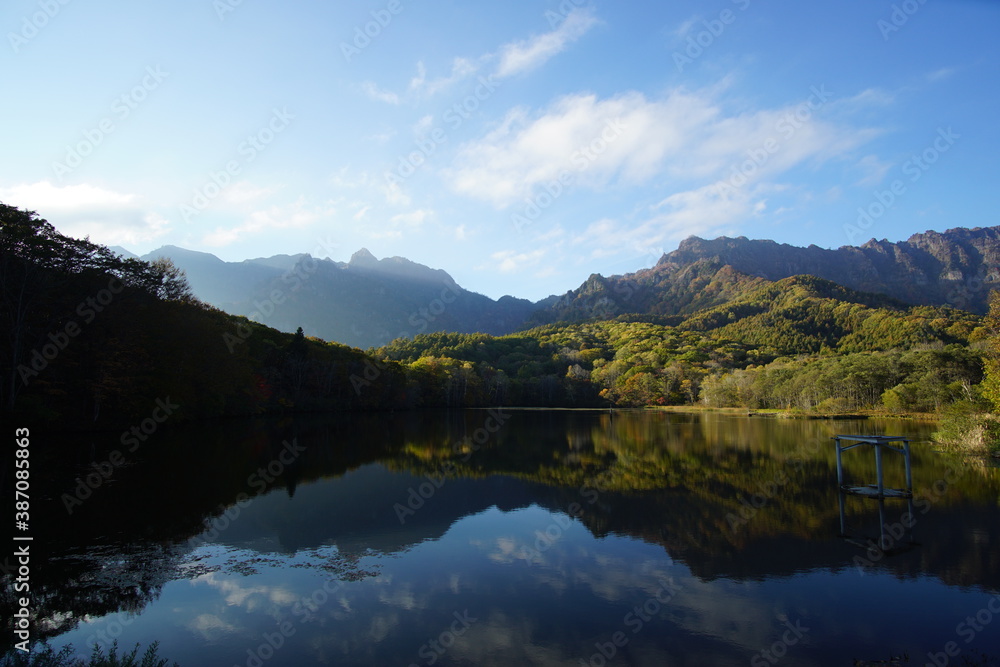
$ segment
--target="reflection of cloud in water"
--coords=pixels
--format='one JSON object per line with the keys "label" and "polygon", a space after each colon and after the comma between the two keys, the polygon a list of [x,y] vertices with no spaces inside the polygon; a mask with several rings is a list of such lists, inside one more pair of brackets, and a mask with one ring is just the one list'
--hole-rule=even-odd
{"label": "reflection of cloud in water", "polygon": [[[487,556],[491,561],[502,564],[508,564],[517,561],[523,561],[523,552],[524,546],[519,544],[515,537],[497,537],[495,543],[495,550],[487,552]],[[483,542],[473,541],[469,543],[477,547],[484,547],[486,546]]]}
{"label": "reflection of cloud in water", "polygon": [[[802,610],[780,610],[750,585],[718,580],[706,583],[692,576],[687,568],[674,562],[660,547],[629,538],[614,536],[594,538],[577,520],[560,532],[556,540],[546,541],[547,549],[534,552],[538,536],[545,536],[545,529],[536,527],[539,521],[546,525],[557,523],[557,514],[542,512],[518,532],[517,521],[523,520],[525,512],[520,512],[521,517],[505,516],[514,525],[505,527],[503,536],[490,543],[474,540],[469,542],[495,564],[515,564],[511,574],[519,588],[550,591],[560,597],[586,589],[596,598],[610,604],[621,605],[621,622],[607,632],[608,638],[617,629],[636,639],[629,651],[642,653],[644,661],[661,662],[668,656],[639,638],[655,626],[657,634],[680,630],[752,653],[772,643],[774,630],[781,624],[776,618],[778,612],[802,618]],[[512,646],[523,646],[522,664],[557,664],[563,661],[590,657],[558,655],[557,645],[541,646],[533,644],[531,623],[528,618],[513,620],[502,614],[492,614],[487,623],[470,630],[470,636],[476,637],[477,654],[468,656],[474,663],[488,662],[489,648],[507,651]],[[669,603],[663,606],[645,628],[634,636],[626,622],[627,615],[634,607],[662,592],[664,585],[678,591]],[[480,596],[487,600],[490,591],[480,590]],[[494,516],[493,523],[502,525],[502,520]],[[534,555],[529,561],[524,558],[525,553]],[[559,523],[565,525],[565,517],[558,517]]]}
{"label": "reflection of cloud in water", "polygon": [[300,599],[283,585],[274,586],[260,585],[247,586],[241,585],[240,580],[231,576],[221,575],[215,571],[193,579],[194,585],[205,584],[218,590],[228,606],[244,607],[248,611],[264,611],[265,607],[276,611],[281,607],[289,607]]}
{"label": "reflection of cloud in water", "polygon": [[235,634],[242,631],[234,625],[225,621],[215,614],[204,613],[191,620],[186,626],[194,632],[199,634],[207,640],[214,641],[227,634]]}
{"label": "reflection of cloud in water", "polygon": [[367,635],[375,642],[380,642],[387,638],[390,634],[400,623],[399,613],[392,612],[387,614],[372,617]]}
{"label": "reflection of cloud in water", "polygon": [[[754,586],[721,580],[702,583],[656,545],[616,535],[596,539],[579,521],[537,507],[511,512],[494,509],[458,521],[438,540],[413,547],[409,555],[443,564],[432,557],[439,548],[453,556],[452,571],[410,569],[400,561],[381,561],[386,571],[332,593],[307,623],[295,614],[294,607],[321,587],[319,575],[289,580],[281,567],[266,567],[271,577],[283,578],[274,585],[214,571],[193,579],[193,584],[212,586],[228,606],[224,611],[199,615],[190,628],[210,640],[224,633],[252,632],[250,625],[290,620],[296,624],[298,639],[310,654],[337,663],[366,655],[376,662],[391,645],[417,633],[411,656],[414,661],[421,646],[447,630],[452,619],[442,617],[442,610],[466,610],[479,619],[448,648],[446,663],[494,664],[498,654],[507,662],[528,665],[577,665],[590,659],[596,642],[607,642],[614,632],[623,631],[629,640],[628,656],[643,663],[664,664],[676,659],[663,636],[695,636],[721,652],[719,662],[726,662],[734,653],[749,654],[771,644],[781,610]],[[665,586],[678,592],[635,632],[633,609],[663,592]],[[575,622],[580,607],[592,606],[595,600],[607,606],[601,630]],[[510,590],[534,592],[524,604],[511,609],[506,598]],[[486,521],[499,537],[475,534],[479,521]],[[552,524],[562,526],[555,540],[545,529]],[[788,615],[802,617],[801,610],[787,610]],[[249,622],[242,614],[253,614],[258,620]],[[481,576],[492,569],[501,576]],[[536,551],[540,539],[546,549]]]}
{"label": "reflection of cloud in water", "polygon": [[780,625],[771,602],[766,599],[760,599],[756,584],[739,584],[722,580],[706,583],[692,577],[685,581],[684,590],[675,598],[670,615],[670,621],[692,633],[710,636],[737,646],[746,651],[753,652],[771,645],[775,628]]}
{"label": "reflection of cloud in water", "polygon": [[402,608],[408,611],[411,611],[416,608],[427,608],[423,603],[418,604],[417,599],[410,584],[403,584],[398,586],[388,587],[382,587],[379,592],[378,597],[379,601],[385,604]]}

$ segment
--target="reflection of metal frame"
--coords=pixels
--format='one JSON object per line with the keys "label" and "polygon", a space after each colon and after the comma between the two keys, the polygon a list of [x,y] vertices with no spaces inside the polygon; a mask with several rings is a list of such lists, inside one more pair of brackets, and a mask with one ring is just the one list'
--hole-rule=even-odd
{"label": "reflection of metal frame", "polygon": [[920,545],[913,537],[913,526],[915,522],[914,505],[911,497],[907,499],[907,513],[902,516],[908,516],[909,520],[901,519],[892,524],[899,527],[901,532],[890,531],[886,518],[885,505],[885,498],[878,498],[879,512],[879,533],[877,543],[873,538],[860,533],[848,533],[845,508],[848,492],[840,490],[838,494],[840,521],[840,537],[850,544],[867,550],[875,545],[882,555],[888,556],[906,552]]}
{"label": "reflection of metal frame", "polygon": [[[910,440],[903,436],[840,435],[834,438],[836,449],[838,485],[841,491],[858,495],[875,498],[881,500],[887,497],[900,498],[912,498],[912,473],[911,469]],[[876,463],[877,483],[863,486],[849,486],[844,483],[842,452],[865,445],[870,445],[874,447]],[[902,454],[905,459],[906,489],[885,489],[883,478],[882,453],[883,449]],[[889,445],[891,442],[903,442],[903,449]],[[841,440],[854,442],[855,444],[843,446]]]}

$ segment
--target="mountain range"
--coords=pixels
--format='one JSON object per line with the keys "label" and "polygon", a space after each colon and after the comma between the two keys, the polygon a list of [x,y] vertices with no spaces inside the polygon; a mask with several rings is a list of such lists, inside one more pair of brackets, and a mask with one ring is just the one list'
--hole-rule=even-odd
{"label": "mountain range", "polygon": [[[447,272],[425,266],[400,257],[377,259],[363,247],[347,263],[315,258],[308,254],[284,255],[228,263],[211,254],[166,245],[141,257],[144,261],[166,256],[185,272],[195,297],[224,311],[245,316],[282,331],[293,332],[300,326],[307,334],[361,348],[382,345],[395,338],[440,331],[467,333],[481,332],[499,335],[519,329],[537,306],[530,301],[506,296],[496,300],[460,287]],[[128,253],[120,248],[112,248],[122,254]]]}
{"label": "mountain range", "polygon": [[1000,284],[1000,227],[923,232],[899,243],[873,239],[863,245],[826,249],[814,245],[802,248],[765,240],[721,237],[713,240],[689,237],[650,268],[619,276],[592,275],[577,289],[536,302],[506,296],[496,300],[460,287],[448,273],[398,257],[378,259],[362,248],[345,263],[298,254],[225,262],[211,254],[166,245],[143,256],[144,261],[166,256],[185,272],[196,297],[218,308],[290,332],[301,326],[306,334],[362,348],[376,347],[396,338],[441,331],[500,335],[539,324],[634,315],[653,317],[672,324],[715,317],[709,312],[739,301],[746,294],[794,276],[814,276],[837,285],[823,289],[850,302],[949,306],[979,314],[987,312],[990,289]]}

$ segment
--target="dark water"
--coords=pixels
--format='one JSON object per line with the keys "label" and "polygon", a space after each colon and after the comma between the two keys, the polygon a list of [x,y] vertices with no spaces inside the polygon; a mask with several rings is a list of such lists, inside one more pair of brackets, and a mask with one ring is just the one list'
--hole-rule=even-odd
{"label": "dark water", "polygon": [[[209,665],[846,665],[908,653],[912,664],[960,664],[971,655],[1000,653],[1000,473],[936,453],[927,440],[932,425],[913,421],[796,421],[708,414],[465,411],[202,424],[156,433],[80,503],[70,502],[76,482],[118,444],[115,436],[89,436],[81,441],[34,433],[36,486],[45,465],[48,501],[35,510],[37,564],[33,578],[38,633],[89,654],[89,644],[160,642],[161,653],[184,666]],[[915,503],[838,496],[832,435],[839,433],[901,434],[913,437]],[[844,454],[850,478],[874,481],[874,457],[866,450]],[[887,484],[903,485],[902,460],[886,458]]]}

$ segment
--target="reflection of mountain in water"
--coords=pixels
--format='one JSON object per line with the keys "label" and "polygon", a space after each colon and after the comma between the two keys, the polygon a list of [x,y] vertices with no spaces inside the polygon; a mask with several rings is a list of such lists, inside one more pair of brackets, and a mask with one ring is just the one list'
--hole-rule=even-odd
{"label": "reflection of mountain in water", "polygon": [[[892,424],[800,422],[655,413],[517,412],[479,450],[465,454],[452,446],[474,436],[488,418],[485,411],[346,416],[310,421],[224,423],[168,432],[131,456],[130,461],[69,516],[60,500],[83,472],[65,467],[35,520],[47,533],[35,538],[49,560],[32,574],[44,634],[59,634],[83,616],[141,610],[171,580],[194,547],[207,541],[276,555],[334,546],[347,559],[366,553],[393,554],[444,535],[457,520],[494,507],[507,511],[535,504],[553,512],[570,513],[575,502],[583,508],[579,519],[596,536],[620,534],[658,544],[700,578],[760,579],[809,570],[850,568],[864,552],[840,539],[832,446],[827,439],[834,433],[891,428]],[[905,577],[933,575],[948,583],[1000,589],[1000,552],[989,543],[1000,531],[997,479],[971,468],[919,518],[914,533],[921,547],[903,554],[877,559],[873,566]],[[914,473],[915,489],[928,489],[943,475],[942,460],[917,446]],[[846,509],[851,522],[878,534],[874,503],[855,498]],[[863,457],[849,463],[849,472],[862,477],[874,473]],[[896,520],[905,505],[888,506]],[[741,499],[761,505],[753,512]]]}

